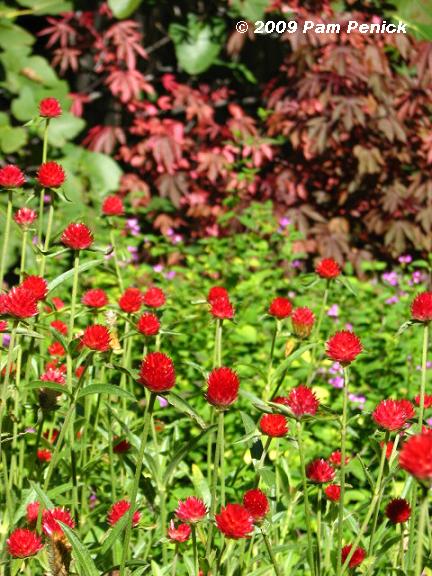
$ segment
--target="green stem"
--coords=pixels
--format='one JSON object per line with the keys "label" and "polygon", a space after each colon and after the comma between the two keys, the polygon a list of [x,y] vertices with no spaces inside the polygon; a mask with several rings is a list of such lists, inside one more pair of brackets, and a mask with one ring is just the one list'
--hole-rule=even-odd
{"label": "green stem", "polygon": [[419,420],[418,418],[419,433],[421,433],[423,424],[424,410],[424,401],[426,385],[427,375],[427,361],[429,338],[429,324],[425,322],[423,333],[422,359],[421,372],[420,400],[419,409]]}
{"label": "green stem", "polygon": [[[222,486],[224,486],[223,469],[223,459],[224,423],[224,412],[220,411],[218,415],[218,427],[214,463],[212,478],[211,500],[210,517],[213,519],[215,515],[217,506],[217,489],[218,477],[220,474],[221,490],[221,498],[222,496]],[[210,555],[213,537],[213,524],[210,524],[206,553],[208,558]],[[220,466],[220,470],[218,475],[219,464]]]}
{"label": "green stem", "polygon": [[[45,188],[42,188],[40,192],[39,207],[39,214],[38,243],[42,248],[43,221],[44,219],[44,202]],[[45,118],[45,123],[43,135],[42,162],[42,164],[47,161],[48,139],[49,118]]]}
{"label": "green stem", "polygon": [[380,498],[379,488],[382,483],[382,479],[385,465],[386,453],[386,443],[383,443],[377,481],[374,490],[373,497],[366,516],[348,555],[341,569],[341,575],[347,570],[350,561],[354,553],[367,529],[370,520],[374,512]]}
{"label": "green stem", "polygon": [[[379,484],[377,481],[377,488],[378,498],[377,503],[375,508],[373,521],[369,544],[368,555],[371,556],[373,555],[374,538],[377,527],[379,513],[382,496],[382,484],[383,476],[381,473],[379,480]],[[384,448],[386,452],[386,447],[389,440],[389,432],[387,431],[385,435],[384,442]]]}
{"label": "green stem", "polygon": [[112,225],[110,235],[110,239],[111,245],[113,249],[113,255],[115,267],[116,274],[119,287],[122,292],[124,291],[124,285],[123,280],[120,269],[117,254],[117,248],[116,244],[114,231],[114,227]]}
{"label": "green stem", "polygon": [[317,511],[317,574],[320,575],[321,573],[321,541],[322,533],[321,522],[321,518],[322,510],[321,512],[322,504],[322,486],[318,485]]}
{"label": "green stem", "polygon": [[1,460],[2,448],[2,441],[3,443],[2,434],[3,416],[6,409],[7,401],[9,396],[8,391],[13,355],[15,344],[16,336],[19,322],[15,320],[12,328],[10,341],[8,349],[7,359],[6,364],[6,372],[2,386],[0,408],[0,458]]}
{"label": "green stem", "polygon": [[39,272],[40,276],[44,277],[46,262],[46,252],[48,251],[51,237],[53,221],[54,217],[54,196],[51,192],[47,227],[45,237],[44,248],[43,246],[44,253],[42,254],[40,267]]}
{"label": "green stem", "polygon": [[172,567],[171,574],[172,576],[176,576],[177,573],[176,568],[177,568],[178,552],[179,545],[177,544],[176,543]]}
{"label": "green stem", "polygon": [[421,507],[419,520],[418,527],[417,539],[416,554],[416,560],[414,576],[422,576],[423,570],[423,540],[425,529],[426,523],[426,519],[428,512],[428,497],[426,489]]}
{"label": "green stem", "polygon": [[[330,282],[331,281],[327,280],[320,309],[318,318],[317,322],[313,331],[313,339],[315,340],[319,339],[321,327],[328,299]],[[307,384],[309,387],[314,378],[316,365],[316,355],[317,347],[314,347],[311,352],[311,365],[312,369],[310,371],[307,382]]]}
{"label": "green stem", "polygon": [[272,338],[270,353],[269,362],[267,374],[266,397],[269,398],[270,389],[271,383],[271,379],[273,363],[273,359],[276,341],[279,331],[280,322],[276,318]]}
{"label": "green stem", "polygon": [[166,494],[165,489],[161,489],[159,493],[160,503],[160,529],[162,541],[162,552],[163,562],[165,566],[168,560],[167,555],[167,546],[165,541],[166,531],[167,518],[166,503]]}
{"label": "green stem", "polygon": [[193,551],[194,570],[194,574],[198,576],[199,568],[198,558],[197,547],[196,528],[195,524],[191,524],[192,537]]}
{"label": "green stem", "polygon": [[76,251],[74,257],[74,266],[73,283],[71,299],[71,304],[69,321],[68,338],[68,342],[71,343],[73,339],[73,334],[75,318],[76,304],[78,286],[79,268],[79,261],[80,257],[79,255],[79,251]]}
{"label": "green stem", "polygon": [[341,455],[340,478],[340,494],[338,515],[337,550],[337,576],[341,574],[342,559],[341,556],[342,545],[343,527],[344,504],[345,488],[346,441],[347,431],[348,405],[349,373],[348,368],[345,365],[344,370],[343,405],[341,429]]}
{"label": "green stem", "polygon": [[310,521],[311,517],[307,487],[307,482],[304,452],[302,437],[302,426],[300,422],[297,422],[297,438],[299,453],[302,479],[304,503],[308,548],[308,559],[312,576],[315,576],[315,570],[313,548],[313,543],[311,523]]}
{"label": "green stem", "polygon": [[28,229],[24,228],[23,232],[21,248],[20,272],[20,282],[23,280],[25,268],[26,254],[27,245]]}
{"label": "green stem", "polygon": [[263,537],[267,550],[274,569],[276,576],[282,576],[282,573],[276,561],[275,555],[274,554],[268,537],[262,529],[261,528],[261,533]]}
{"label": "green stem", "polygon": [[3,288],[3,283],[5,272],[7,254],[10,249],[9,242],[12,213],[13,204],[12,199],[12,190],[8,190],[8,197],[7,206],[5,227],[4,232],[2,253],[0,263],[0,292]]}
{"label": "green stem", "polygon": [[148,404],[147,404],[144,416],[144,425],[140,444],[140,448],[136,464],[135,476],[130,499],[130,507],[128,511],[128,519],[126,524],[125,535],[123,546],[123,550],[119,576],[124,576],[125,574],[126,561],[129,549],[132,527],[133,515],[135,511],[139,484],[141,475],[145,450],[153,411],[156,398],[156,394],[152,393]]}
{"label": "green stem", "polygon": [[403,572],[404,568],[404,527],[402,523],[400,525],[400,529],[401,535],[400,533],[399,553],[399,565],[402,572]]}

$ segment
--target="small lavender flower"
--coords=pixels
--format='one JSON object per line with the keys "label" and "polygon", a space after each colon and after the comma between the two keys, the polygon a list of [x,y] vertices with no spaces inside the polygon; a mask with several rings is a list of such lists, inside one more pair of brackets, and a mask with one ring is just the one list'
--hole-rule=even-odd
{"label": "small lavender flower", "polygon": [[345,329],[349,331],[353,331],[353,325],[350,323],[348,321],[345,325]]}
{"label": "small lavender flower", "polygon": [[399,297],[396,295],[393,296],[385,300],[385,303],[388,304],[397,304],[395,303],[399,302]]}
{"label": "small lavender flower", "polygon": [[89,497],[89,505],[90,509],[93,509],[96,505],[97,500],[97,496],[96,493],[92,492]]}
{"label": "small lavender flower", "polygon": [[352,393],[350,393],[348,397],[349,397],[349,400],[355,404],[358,404],[358,408],[363,409],[366,401],[366,399],[364,396],[360,395],[356,395]]}
{"label": "small lavender flower", "polygon": [[333,378],[330,378],[329,380],[329,384],[336,388],[341,389],[343,388],[344,384],[344,378],[341,376],[337,376]]}
{"label": "small lavender flower", "polygon": [[[426,364],[426,368],[429,369],[432,367],[432,361],[427,361]],[[421,371],[422,368],[421,365],[417,365],[416,368],[417,371]]]}
{"label": "small lavender flower", "polygon": [[391,272],[386,272],[382,274],[382,280],[388,284],[392,286],[398,286],[399,284],[399,277],[396,271],[389,271]]}
{"label": "small lavender flower", "polygon": [[168,401],[162,396],[157,396],[158,401],[161,408],[164,408],[168,406]]}
{"label": "small lavender flower", "polygon": [[291,262],[291,264],[292,268],[297,269],[301,268],[302,265],[302,261],[300,260],[296,259]]}
{"label": "small lavender flower", "polygon": [[398,259],[399,263],[403,264],[407,264],[411,263],[413,259],[411,255],[401,255]]}
{"label": "small lavender flower", "polygon": [[153,270],[157,273],[162,273],[162,272],[164,268],[165,267],[161,264],[158,264],[153,266]]}
{"label": "small lavender flower", "polygon": [[327,315],[332,318],[338,318],[339,314],[339,306],[336,304],[335,304],[331,306],[327,312]]}
{"label": "small lavender flower", "polygon": [[285,228],[291,224],[291,220],[287,217],[283,217],[279,219],[279,225],[280,227]]}
{"label": "small lavender flower", "polygon": [[137,218],[131,218],[126,220],[126,226],[132,236],[138,236],[140,233],[140,228],[139,223]]}
{"label": "small lavender flower", "polygon": [[426,277],[424,273],[422,271],[418,270],[417,270],[413,272],[411,279],[409,282],[410,286],[414,285],[419,284],[425,281]]}
{"label": "small lavender flower", "polygon": [[165,278],[169,280],[172,280],[176,275],[176,271],[172,270],[165,274]]}
{"label": "small lavender flower", "polygon": [[131,261],[134,262],[138,262],[139,259],[138,254],[138,248],[135,246],[127,246],[127,249],[128,251],[131,255]]}
{"label": "small lavender flower", "polygon": [[3,340],[2,338],[3,347],[7,348],[8,347],[9,347],[10,342],[11,338],[10,334],[3,334]]}
{"label": "small lavender flower", "polygon": [[342,365],[338,362],[334,362],[330,367],[328,371],[329,371],[330,374],[339,374],[343,373],[343,369]]}

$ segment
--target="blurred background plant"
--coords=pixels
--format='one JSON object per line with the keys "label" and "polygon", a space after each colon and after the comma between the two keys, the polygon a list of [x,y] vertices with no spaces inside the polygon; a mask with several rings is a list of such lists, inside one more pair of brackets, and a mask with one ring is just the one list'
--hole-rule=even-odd
{"label": "blurred background plant", "polygon": [[[375,257],[390,259],[412,248],[424,256],[429,250],[432,236],[431,117],[432,60],[431,53],[432,8],[430,2],[327,1],[233,0],[226,2],[123,0],[103,2],[22,0],[0,4],[1,103],[12,112],[0,114],[0,150],[4,160],[36,167],[40,159],[33,156],[42,128],[33,122],[39,101],[47,95],[57,97],[66,111],[50,130],[50,143],[69,175],[64,192],[71,201],[68,219],[90,212],[107,192],[115,191],[123,195],[129,211],[146,217],[141,221],[146,231],[190,239],[231,235],[245,228],[240,215],[251,202],[271,201],[276,217],[292,221],[303,236],[293,245],[296,252],[350,260],[359,272],[359,261]],[[326,34],[253,35],[253,22],[260,19],[290,19],[343,23],[349,17],[363,22],[393,17],[409,23],[410,35]],[[248,34],[234,31],[239,18],[251,22]]]}

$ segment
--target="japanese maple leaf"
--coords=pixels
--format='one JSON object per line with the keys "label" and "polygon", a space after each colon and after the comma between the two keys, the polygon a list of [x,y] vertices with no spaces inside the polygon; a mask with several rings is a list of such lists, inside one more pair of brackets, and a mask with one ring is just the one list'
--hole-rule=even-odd
{"label": "japanese maple leaf", "polygon": [[150,93],[154,92],[153,87],[148,83],[140,72],[136,70],[113,70],[106,79],[106,83],[113,95],[118,97],[122,103],[126,103],[133,99],[137,99],[139,97],[141,90]]}

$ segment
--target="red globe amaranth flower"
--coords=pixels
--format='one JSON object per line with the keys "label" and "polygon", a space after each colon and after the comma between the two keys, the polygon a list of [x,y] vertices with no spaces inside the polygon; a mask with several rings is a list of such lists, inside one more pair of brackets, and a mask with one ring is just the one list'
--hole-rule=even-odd
{"label": "red globe amaranth flower", "polygon": [[334,479],[335,473],[334,469],[326,460],[322,459],[317,459],[308,464],[306,468],[306,472],[307,478],[313,482],[318,483],[325,483],[330,482]]}
{"label": "red globe amaranth flower", "polygon": [[56,508],[44,510],[42,514],[42,529],[45,534],[50,537],[56,534],[60,535],[63,534],[63,529],[57,521],[59,521],[73,529],[75,527],[75,523],[71,516],[69,511],[61,507]]}
{"label": "red globe amaranth flower", "polygon": [[[364,549],[358,546],[355,550],[349,562],[349,568],[353,569],[358,566],[363,562],[366,557],[366,553]],[[343,547],[341,552],[342,560],[342,565],[344,564],[352,548],[351,544]]]}
{"label": "red globe amaranth flower", "polygon": [[226,319],[233,319],[235,311],[233,306],[230,301],[226,298],[215,298],[212,303],[211,301],[210,312],[213,317],[223,320]]}
{"label": "red globe amaranth flower", "polygon": [[432,480],[432,435],[429,433],[425,434],[423,433],[411,437],[405,442],[400,451],[399,456],[399,466],[419,480]]}
{"label": "red globe amaranth flower", "polygon": [[52,454],[50,450],[48,449],[39,449],[37,452],[37,457],[40,462],[48,462],[51,460],[52,456]]}
{"label": "red globe amaranth flower", "polygon": [[163,306],[166,302],[166,297],[164,293],[160,288],[153,287],[148,288],[143,297],[143,302],[145,306],[153,308],[158,308]]}
{"label": "red globe amaranth flower", "polygon": [[108,298],[104,290],[96,288],[97,289],[90,289],[86,291],[83,295],[81,299],[81,303],[88,307],[99,308],[106,306],[108,303]]}
{"label": "red globe amaranth flower", "polygon": [[100,352],[107,352],[110,348],[111,335],[107,327],[98,324],[94,324],[85,328],[83,336],[81,338],[81,343],[86,347],[92,350]]}
{"label": "red globe amaranth flower", "polygon": [[286,404],[291,410],[294,416],[300,418],[305,415],[315,415],[319,406],[319,402],[314,393],[311,389],[304,385],[300,385],[290,390],[286,403]]}
{"label": "red globe amaranth flower", "polygon": [[145,312],[139,319],[137,325],[137,330],[146,336],[153,336],[158,334],[160,329],[160,321],[156,315],[148,312]]}
{"label": "red globe amaranth flower", "polygon": [[48,348],[48,353],[49,351],[50,356],[58,357],[62,357],[66,355],[66,351],[62,344],[60,342],[56,341],[51,344]]}
{"label": "red globe amaranth flower", "polygon": [[54,444],[58,437],[60,433],[58,429],[54,429],[50,431],[48,430],[43,433],[43,437],[51,444]]}
{"label": "red globe amaranth flower", "polygon": [[374,420],[378,426],[386,430],[391,431],[399,430],[404,427],[408,420],[414,416],[414,409],[411,403],[407,400],[395,400],[390,399],[386,400],[382,400],[377,406],[372,414]]}
{"label": "red globe amaranth flower", "polygon": [[293,332],[298,338],[304,339],[309,337],[312,331],[315,320],[315,316],[313,312],[309,308],[305,307],[301,307],[295,309],[292,314],[291,319],[292,324]]}
{"label": "red globe amaranth flower", "polygon": [[229,296],[228,291],[224,288],[220,286],[213,286],[215,287],[211,287],[208,293],[207,299],[208,303],[213,304],[214,301],[220,298],[225,298],[223,299],[229,300]]}
{"label": "red globe amaranth flower", "polygon": [[[112,505],[108,513],[107,517],[107,521],[110,526],[114,526],[123,516],[130,508],[130,503],[125,500],[120,500]],[[140,513],[138,510],[134,512],[132,520],[132,524],[134,527],[137,526],[140,520]]]}
{"label": "red globe amaranth flower", "polygon": [[58,332],[66,336],[68,332],[68,328],[66,324],[60,320],[55,320],[50,323],[51,327]]}
{"label": "red globe amaranth flower", "polygon": [[334,361],[339,362],[343,365],[347,365],[354,361],[357,356],[362,352],[363,348],[360,339],[352,332],[343,330],[335,333],[326,343],[326,352],[328,357]]}
{"label": "red globe amaranth flower", "polygon": [[57,188],[63,185],[65,181],[66,177],[65,173],[61,165],[54,161],[50,161],[45,163],[40,166],[37,174],[37,178],[40,185],[45,188]]}
{"label": "red globe amaranth flower", "polygon": [[52,382],[60,384],[64,384],[65,382],[65,378],[62,371],[60,369],[48,367],[45,371],[40,377],[40,380],[43,381]]}
{"label": "red globe amaranth flower", "polygon": [[5,304],[7,314],[18,319],[23,319],[30,318],[38,314],[38,309],[37,300],[35,297],[33,292],[22,286],[18,286],[13,288],[8,292],[7,297],[4,301],[4,306]]}
{"label": "red globe amaranth flower", "polygon": [[389,519],[394,524],[407,522],[411,515],[411,509],[409,504],[406,499],[400,498],[396,498],[391,500],[386,507],[385,512],[386,515]]}
{"label": "red globe amaranth flower", "polygon": [[291,302],[287,299],[283,297],[275,297],[272,301],[269,307],[268,313],[278,319],[282,319],[286,318],[290,316],[292,311],[292,306]]}
{"label": "red globe amaranth flower", "polygon": [[[425,394],[424,397],[424,408],[427,409],[432,407],[432,395],[429,395]],[[420,403],[420,397],[418,394],[415,398],[415,402],[419,407]]]}
{"label": "red globe amaranth flower", "polygon": [[47,97],[49,98],[42,99],[39,104],[39,115],[46,118],[54,118],[59,117],[62,113],[60,102],[56,98],[52,97]]}
{"label": "red globe amaranth flower", "polygon": [[218,529],[228,538],[236,539],[247,538],[253,530],[254,524],[252,515],[248,512],[244,506],[237,504],[228,504],[222,508],[219,514],[215,515],[215,518]]}
{"label": "red globe amaranth flower", "polygon": [[61,238],[61,242],[66,246],[74,250],[83,250],[87,249],[92,245],[93,241],[93,236],[89,228],[85,224],[81,223],[72,223],[66,227],[62,234]]}
{"label": "red globe amaranth flower", "polygon": [[31,525],[35,524],[36,523],[38,518],[40,505],[39,502],[35,501],[36,502],[29,503],[26,508],[26,516],[27,522]]}
{"label": "red globe amaranth flower", "polygon": [[85,367],[81,365],[77,367],[75,371],[75,375],[77,378],[81,378],[82,374],[84,373]]}
{"label": "red globe amaranth flower", "polygon": [[120,216],[124,214],[124,208],[122,198],[116,195],[112,195],[104,199],[102,206],[102,213],[107,216]]}
{"label": "red globe amaranth flower", "polygon": [[19,225],[25,227],[30,226],[37,218],[37,212],[27,207],[23,207],[18,209],[15,213],[13,217],[15,222]]}
{"label": "red globe amaranth flower", "polygon": [[278,414],[266,414],[262,416],[259,424],[261,432],[265,435],[272,437],[281,437],[285,436],[288,432],[288,425],[287,420],[284,415]]}
{"label": "red globe amaranth flower", "polygon": [[0,187],[9,189],[18,188],[25,184],[25,178],[23,173],[17,166],[11,165],[7,165],[0,169]]}
{"label": "red globe amaranth flower", "polygon": [[8,325],[7,321],[0,320],[0,332],[6,332],[8,329]]}
{"label": "red globe amaranth flower", "polygon": [[244,494],[243,499],[243,506],[247,511],[253,518],[255,522],[259,522],[266,516],[270,509],[268,500],[266,495],[259,489],[251,489]]}
{"label": "red globe amaranth flower", "polygon": [[[341,466],[342,456],[341,452],[340,450],[336,450],[331,454],[329,458],[329,462],[334,466],[339,467]],[[350,459],[348,456],[345,456],[345,464],[349,464],[348,463]]]}
{"label": "red globe amaranth flower", "polygon": [[168,529],[168,536],[172,541],[181,543],[185,542],[190,538],[191,532],[191,527],[187,524],[179,524],[176,528],[172,519]]}
{"label": "red globe amaranth flower", "polygon": [[175,384],[176,375],[174,365],[171,359],[166,355],[160,352],[153,352],[148,354],[143,360],[141,365],[139,382],[151,391],[155,393],[160,393],[169,391]]}
{"label": "red globe amaranth flower", "polygon": [[133,313],[138,311],[142,307],[143,297],[141,291],[137,288],[130,287],[126,289],[121,296],[118,302],[119,306],[124,312],[129,313]]}
{"label": "red globe amaranth flower", "polygon": [[131,448],[131,444],[126,439],[122,439],[120,440],[115,442],[113,446],[113,452],[119,454],[127,453],[130,449]]}
{"label": "red globe amaranth flower", "polygon": [[240,383],[238,376],[234,371],[227,367],[220,367],[214,369],[209,375],[207,382],[207,389],[205,397],[209,403],[219,408],[224,408],[229,406],[237,400]]}
{"label": "red globe amaranth flower", "polygon": [[189,497],[184,501],[179,501],[178,506],[175,512],[177,518],[183,522],[191,523],[195,523],[201,521],[207,514],[207,509],[203,501],[201,499],[191,496],[193,497]]}
{"label": "red globe amaranth flower", "polygon": [[[389,441],[386,445],[386,459],[389,460],[393,451],[394,443],[395,442]],[[382,440],[380,443],[380,447],[383,448],[384,444],[384,443]]]}
{"label": "red globe amaranth flower", "polygon": [[7,540],[8,553],[15,558],[25,558],[36,555],[43,547],[41,538],[36,533],[24,528],[17,528],[12,532]]}
{"label": "red globe amaranth flower", "polygon": [[341,274],[341,270],[338,264],[334,259],[330,258],[325,258],[319,262],[315,269],[317,274],[322,278],[327,279],[333,279],[337,277]]}
{"label": "red globe amaranth flower", "polygon": [[432,320],[432,292],[426,290],[425,292],[418,294],[414,299],[411,305],[411,315],[413,319],[419,321],[424,322],[428,322]]}
{"label": "red globe amaranth flower", "polygon": [[39,276],[31,275],[26,278],[22,281],[21,286],[31,291],[36,299],[38,301],[43,300],[46,296],[48,292],[48,284],[46,280]]}
{"label": "red globe amaranth flower", "polygon": [[328,500],[335,502],[339,501],[341,489],[339,485],[333,484],[329,484],[324,490],[325,496],[326,496]]}

